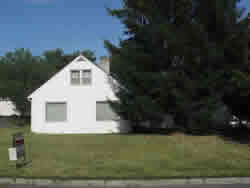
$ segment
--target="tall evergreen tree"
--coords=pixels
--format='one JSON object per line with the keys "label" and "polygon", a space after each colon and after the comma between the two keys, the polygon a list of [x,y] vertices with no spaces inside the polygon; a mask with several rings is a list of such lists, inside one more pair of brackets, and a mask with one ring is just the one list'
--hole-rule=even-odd
{"label": "tall evergreen tree", "polygon": [[[151,120],[153,126],[155,126],[164,119],[165,114],[170,114],[174,117],[177,124],[189,130],[197,129],[201,131],[205,131],[216,126],[226,124],[230,115],[226,116],[228,109],[225,104],[223,97],[227,91],[227,87],[232,77],[234,71],[242,67],[243,62],[239,53],[243,51],[243,42],[239,38],[244,39],[244,37],[239,36],[239,32],[244,32],[245,28],[239,27],[238,20],[240,13],[236,6],[238,1],[236,0],[207,1],[197,0],[170,0],[166,1],[156,0],[123,0],[124,4],[122,9],[109,10],[110,14],[120,19],[126,28],[125,33],[126,39],[120,41],[119,48],[106,41],[105,44],[111,55],[111,73],[117,80],[120,85],[117,95],[120,100],[119,102],[111,103],[119,114],[137,125],[139,121]],[[239,52],[233,50],[237,45]]]}
{"label": "tall evergreen tree", "polygon": [[[232,71],[232,77],[229,83],[227,88],[227,92],[224,97],[224,101],[231,107],[232,111],[233,114],[237,116],[240,120],[246,120],[250,121],[250,83],[250,61],[249,63],[250,57],[249,48],[250,40],[249,23],[249,19],[245,18],[239,22],[241,23],[243,28],[249,27],[248,28],[247,32],[239,32],[237,35],[235,42],[237,44],[232,50],[236,51],[238,52],[236,58],[237,59],[246,63],[242,63],[242,66],[237,68]],[[242,48],[242,46],[243,45],[239,46],[239,42],[241,45],[243,42],[245,50],[240,53],[239,48]],[[232,99],[236,99],[237,100],[232,100]]]}

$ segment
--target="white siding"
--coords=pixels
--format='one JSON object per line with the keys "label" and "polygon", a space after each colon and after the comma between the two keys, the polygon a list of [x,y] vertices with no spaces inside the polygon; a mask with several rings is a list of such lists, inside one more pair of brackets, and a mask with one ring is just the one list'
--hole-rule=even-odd
{"label": "white siding", "polygon": [[[78,57],[61,71],[30,96],[32,98],[31,115],[31,128],[33,132],[42,133],[50,133],[54,134],[67,133],[112,133],[129,132],[129,126],[125,126],[126,121],[96,121],[96,101],[105,101],[108,99],[113,100],[117,100],[117,99],[108,83],[107,74],[91,62],[87,61],[80,62],[76,60],[80,57]],[[54,122],[56,123],[47,122],[45,113],[46,103],[51,102],[57,102],[62,101],[67,102],[67,122]],[[92,78],[91,85],[70,85],[70,70],[84,70],[86,69],[91,69]]]}

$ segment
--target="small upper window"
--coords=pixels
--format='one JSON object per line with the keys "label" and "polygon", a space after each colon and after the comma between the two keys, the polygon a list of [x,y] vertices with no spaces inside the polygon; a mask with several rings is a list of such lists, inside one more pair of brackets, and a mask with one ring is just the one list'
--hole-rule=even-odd
{"label": "small upper window", "polygon": [[83,70],[82,73],[82,85],[90,85],[91,83],[91,70]]}
{"label": "small upper window", "polygon": [[71,84],[74,85],[80,85],[80,71],[74,70],[75,71],[71,71]]}

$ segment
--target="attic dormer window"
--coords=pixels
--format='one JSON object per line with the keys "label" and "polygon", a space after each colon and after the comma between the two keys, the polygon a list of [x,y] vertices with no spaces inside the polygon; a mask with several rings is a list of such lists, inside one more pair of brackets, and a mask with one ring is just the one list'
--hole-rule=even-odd
{"label": "attic dormer window", "polygon": [[91,83],[91,70],[83,70],[82,73],[82,85],[90,85]]}
{"label": "attic dormer window", "polygon": [[71,71],[71,85],[80,85],[80,71],[78,70],[75,70]]}
{"label": "attic dormer window", "polygon": [[91,85],[92,79],[92,73],[90,69],[85,69],[87,70],[72,70],[71,73],[71,85]]}

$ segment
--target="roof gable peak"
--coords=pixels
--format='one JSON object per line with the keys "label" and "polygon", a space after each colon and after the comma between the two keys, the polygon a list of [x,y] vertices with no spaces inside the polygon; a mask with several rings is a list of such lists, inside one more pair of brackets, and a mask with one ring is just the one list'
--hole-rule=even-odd
{"label": "roof gable peak", "polygon": [[59,71],[49,79],[42,85],[28,96],[28,99],[31,99],[33,97],[34,93],[39,92],[37,91],[41,90],[42,87],[50,82],[55,77],[61,72],[68,67],[72,65],[70,64],[81,62],[86,62],[90,63],[94,65],[101,70],[106,74],[108,75],[108,73],[95,63],[91,61],[81,54],[82,55],[80,55],[77,57],[71,62]]}
{"label": "roof gable peak", "polygon": [[89,61],[86,57],[81,54],[82,55],[80,55],[73,60],[73,61],[80,62],[85,61]]}

